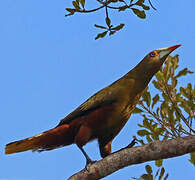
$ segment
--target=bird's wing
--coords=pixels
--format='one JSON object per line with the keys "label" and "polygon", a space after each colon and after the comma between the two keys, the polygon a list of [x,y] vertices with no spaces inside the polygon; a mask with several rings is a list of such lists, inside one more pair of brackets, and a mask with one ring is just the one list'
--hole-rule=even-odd
{"label": "bird's wing", "polygon": [[82,104],[72,112],[66,116],[66,117],[62,119],[58,125],[59,126],[64,124],[68,124],[74,120],[75,119],[79,117],[85,116],[86,115],[99,108],[111,105],[115,102],[117,101],[117,93],[119,89],[118,88],[114,88],[111,86],[109,86],[101,90],[92,96],[88,99]]}

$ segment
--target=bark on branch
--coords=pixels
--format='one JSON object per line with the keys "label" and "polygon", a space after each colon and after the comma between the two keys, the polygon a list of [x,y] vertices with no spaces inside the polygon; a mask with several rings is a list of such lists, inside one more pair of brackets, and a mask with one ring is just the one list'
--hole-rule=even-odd
{"label": "bark on branch", "polygon": [[94,180],[102,178],[120,169],[130,165],[143,163],[144,162],[169,158],[180,156],[188,153],[195,152],[195,135],[191,136],[164,141],[157,141],[141,146],[130,148],[126,148],[110,155],[103,159],[91,165],[88,165],[87,169],[84,169],[70,177],[69,180]]}

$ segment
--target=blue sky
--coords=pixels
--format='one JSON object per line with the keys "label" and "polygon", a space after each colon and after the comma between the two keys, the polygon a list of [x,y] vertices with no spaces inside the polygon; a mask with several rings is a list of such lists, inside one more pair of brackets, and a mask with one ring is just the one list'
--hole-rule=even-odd
{"label": "blue sky", "polygon": [[[152,0],[158,11],[148,11],[146,20],[139,19],[129,11],[121,14],[111,13],[112,24],[126,23],[125,29],[111,37],[95,41],[94,38],[99,31],[92,24],[104,24],[104,11],[86,15],[76,15],[68,18],[64,18],[64,9],[71,6],[71,0],[65,1],[60,0],[56,2],[49,0],[36,1],[30,0],[7,0],[0,2],[0,50],[0,80],[1,84],[0,93],[0,117],[1,121],[0,132],[0,179],[13,180],[40,180],[44,179],[51,180],[64,180],[84,167],[86,161],[78,148],[74,145],[48,152],[38,153],[27,152],[5,156],[4,147],[6,143],[31,136],[56,126],[60,119],[69,113],[94,93],[122,76],[132,68],[151,50],[178,44],[184,45],[174,52],[180,54],[180,70],[187,67],[194,71],[195,61],[194,45],[195,39],[194,8],[195,4],[194,0],[185,1],[181,0],[164,1],[160,0]],[[166,169],[170,174],[170,179],[195,179],[194,167],[188,162],[189,156],[185,155],[181,157],[170,159],[164,162]],[[127,145],[135,134],[137,129],[137,124],[142,121],[140,116],[132,116],[122,131],[113,142],[113,151],[117,150]],[[145,172],[143,164],[129,167],[119,171],[105,178],[106,180],[125,179],[138,176]],[[100,159],[97,142],[93,142],[84,147],[93,160]],[[181,79],[180,84],[194,83],[194,74]]]}

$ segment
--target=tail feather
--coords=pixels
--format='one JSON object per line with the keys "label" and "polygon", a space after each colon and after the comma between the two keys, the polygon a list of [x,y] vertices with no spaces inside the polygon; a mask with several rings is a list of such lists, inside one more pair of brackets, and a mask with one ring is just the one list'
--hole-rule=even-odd
{"label": "tail feather", "polygon": [[55,128],[44,132],[32,137],[17,141],[7,144],[5,148],[5,154],[10,154],[19,152],[28,151],[26,150],[38,151],[38,152],[46,150],[50,150],[63,146],[68,145],[73,143],[73,135],[70,130],[69,125],[65,124],[66,125],[59,126]]}

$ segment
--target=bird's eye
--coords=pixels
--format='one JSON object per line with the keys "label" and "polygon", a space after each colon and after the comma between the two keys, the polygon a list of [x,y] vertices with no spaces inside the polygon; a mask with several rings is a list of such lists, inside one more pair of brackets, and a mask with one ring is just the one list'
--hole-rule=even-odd
{"label": "bird's eye", "polygon": [[151,52],[150,55],[150,57],[155,57],[156,56],[155,52]]}

